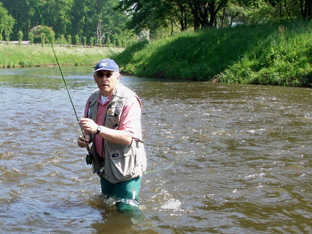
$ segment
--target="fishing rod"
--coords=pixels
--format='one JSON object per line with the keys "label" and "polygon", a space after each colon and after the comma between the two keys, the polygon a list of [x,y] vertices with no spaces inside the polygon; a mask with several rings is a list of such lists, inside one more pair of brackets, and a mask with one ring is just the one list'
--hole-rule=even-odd
{"label": "fishing rod", "polygon": [[[77,120],[78,123],[79,121],[79,120],[74,104],[69,91],[67,84],[65,79],[60,65],[54,49],[52,41],[48,32],[41,13],[36,0],[34,0],[37,10],[41,19],[43,25],[50,44],[58,67],[65,87],[70,101],[72,107],[76,118]],[[92,160],[90,154],[90,148],[86,141],[82,128],[79,125],[83,138],[84,142],[86,146],[87,152],[88,150],[88,154],[86,157],[86,162],[88,165],[92,163]]]}

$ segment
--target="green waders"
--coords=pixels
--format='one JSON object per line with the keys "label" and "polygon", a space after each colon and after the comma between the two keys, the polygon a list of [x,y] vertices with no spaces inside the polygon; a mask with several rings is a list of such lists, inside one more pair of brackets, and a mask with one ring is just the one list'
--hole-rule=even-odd
{"label": "green waders", "polygon": [[115,184],[110,183],[110,182],[102,177],[100,177],[101,181],[101,185],[102,193],[108,197],[108,198],[112,197],[117,199],[116,206],[119,212],[126,212],[135,210],[139,209],[139,206],[138,197],[140,189],[141,177],[138,177],[125,181]]}

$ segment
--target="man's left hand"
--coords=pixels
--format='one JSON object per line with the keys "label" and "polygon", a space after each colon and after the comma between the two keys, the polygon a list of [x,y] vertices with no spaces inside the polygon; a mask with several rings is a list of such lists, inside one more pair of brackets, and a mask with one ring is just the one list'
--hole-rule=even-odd
{"label": "man's left hand", "polygon": [[79,125],[82,129],[83,130],[87,131],[91,133],[95,133],[94,134],[97,132],[98,124],[95,123],[92,119],[88,118],[81,118],[79,122],[78,123]]}

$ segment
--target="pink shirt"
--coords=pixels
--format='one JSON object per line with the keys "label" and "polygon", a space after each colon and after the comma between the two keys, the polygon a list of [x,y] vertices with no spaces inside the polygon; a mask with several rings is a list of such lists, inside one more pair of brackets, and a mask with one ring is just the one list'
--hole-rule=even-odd
{"label": "pink shirt", "polygon": [[[118,130],[122,130],[128,133],[132,138],[137,139],[142,139],[141,132],[141,104],[138,99],[134,95],[127,100],[124,106],[121,114],[119,126]],[[104,104],[101,103],[101,93],[100,93],[97,100],[98,104],[98,109],[96,119],[96,124],[103,126],[104,124],[104,119],[107,108],[112,95],[108,97]],[[94,140],[96,147],[97,152],[100,156],[104,157],[103,147],[104,141],[100,136],[96,135]],[[90,96],[86,104],[85,111],[85,116],[86,118],[88,113],[89,107],[89,102]]]}

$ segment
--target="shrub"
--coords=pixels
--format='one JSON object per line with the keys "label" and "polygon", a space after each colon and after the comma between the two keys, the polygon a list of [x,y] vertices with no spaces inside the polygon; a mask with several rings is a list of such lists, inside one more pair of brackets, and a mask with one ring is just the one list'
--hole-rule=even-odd
{"label": "shrub", "polygon": [[79,44],[79,35],[76,35],[75,38],[75,44],[77,48]]}
{"label": "shrub", "polygon": [[72,39],[71,35],[67,35],[67,41],[69,46],[73,45],[72,44]]}
{"label": "shrub", "polygon": [[84,47],[86,47],[87,37],[84,36],[83,39],[83,43]]}
{"label": "shrub", "polygon": [[90,47],[93,48],[94,44],[94,37],[90,37]]}
{"label": "shrub", "polygon": [[30,32],[29,31],[28,38],[31,45],[34,43],[34,34]]}
{"label": "shrub", "polygon": [[42,40],[42,33],[44,33],[46,35],[46,30],[48,34],[48,38],[47,36],[45,36],[45,40],[44,43],[50,43],[49,39],[51,39],[51,43],[53,44],[55,39],[55,33],[51,27],[47,27],[46,25],[46,29],[45,31],[45,27],[41,25],[37,25],[39,26],[36,26],[31,29],[30,28],[30,33],[33,33],[34,37],[34,43],[43,43]]}
{"label": "shrub", "polygon": [[23,36],[23,32],[20,30],[18,33],[19,46],[20,45],[22,44]]}

